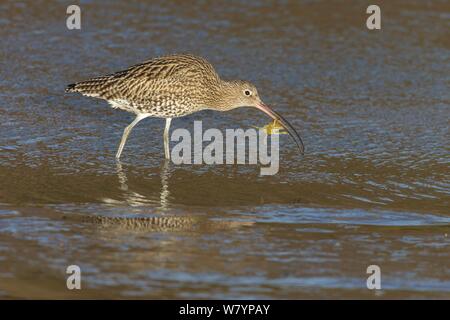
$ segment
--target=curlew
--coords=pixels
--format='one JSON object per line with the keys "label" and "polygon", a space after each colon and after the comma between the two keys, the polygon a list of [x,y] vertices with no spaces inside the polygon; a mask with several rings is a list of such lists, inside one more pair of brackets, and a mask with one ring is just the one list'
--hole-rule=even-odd
{"label": "curlew", "polygon": [[173,118],[185,116],[206,109],[221,111],[226,111],[241,107],[254,107],[264,112],[277,121],[285,128],[294,140],[303,154],[304,148],[303,143],[299,135],[291,125],[279,114],[262,102],[254,85],[249,82],[240,80],[225,81],[221,79],[209,62],[202,58],[191,55],[170,55],[149,60],[113,74],[98,77],[68,85],[65,92],[77,92],[87,96],[103,99],[109,102],[113,108],[121,109],[136,114],[135,118],[124,130],[116,155],[116,160],[120,157],[127,139],[131,131],[136,124],[147,117],[157,117],[167,119],[163,136],[164,142],[165,157],[170,160],[169,137],[169,129]]}

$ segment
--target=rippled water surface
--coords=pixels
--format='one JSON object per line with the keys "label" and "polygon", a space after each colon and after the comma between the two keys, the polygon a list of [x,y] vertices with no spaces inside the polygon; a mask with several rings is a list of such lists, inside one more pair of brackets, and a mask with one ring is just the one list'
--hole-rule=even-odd
{"label": "rippled water surface", "polygon": [[[446,1],[404,1],[382,3],[382,31],[368,31],[365,25],[367,1],[347,1],[247,2],[192,2],[81,1],[82,29],[69,31],[65,25],[67,1],[4,1],[0,2],[0,281],[0,298],[244,298],[450,298],[450,189],[449,166],[450,4]],[[260,176],[258,165],[177,165],[163,162],[163,119],[145,119],[133,130],[119,164],[113,158],[124,127],[132,121],[132,114],[111,109],[106,102],[63,93],[66,84],[122,69],[155,56],[186,51],[207,58],[224,78],[248,79],[257,85],[261,98],[282,114],[302,133],[307,152],[302,158],[288,136],[281,136],[280,172],[274,176]],[[203,120],[203,128],[246,128],[265,125],[269,118],[254,109],[238,109],[225,113],[206,111],[172,121],[174,128],[193,129],[193,120]],[[366,289],[366,268],[373,263],[381,267],[383,290],[376,292]],[[78,264],[82,271],[82,291],[75,292],[66,289],[66,266]],[[145,222],[152,218],[165,222],[157,226]]]}

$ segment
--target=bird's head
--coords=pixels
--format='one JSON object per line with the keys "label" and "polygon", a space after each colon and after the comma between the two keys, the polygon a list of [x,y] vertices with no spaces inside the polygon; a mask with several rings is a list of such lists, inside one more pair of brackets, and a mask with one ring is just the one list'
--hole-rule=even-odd
{"label": "bird's head", "polygon": [[295,129],[291,126],[289,122],[262,101],[255,86],[250,82],[238,80],[232,81],[223,81],[217,93],[218,97],[214,104],[214,109],[221,111],[226,111],[242,107],[253,107],[258,109],[269,115],[272,119],[276,120],[287,130],[298,146],[302,155],[304,152],[304,146],[301,138]]}
{"label": "bird's head", "polygon": [[237,108],[242,107],[256,107],[262,103],[256,88],[252,83],[245,81],[237,80],[232,81],[224,81],[220,89],[220,106],[222,111],[226,111]]}

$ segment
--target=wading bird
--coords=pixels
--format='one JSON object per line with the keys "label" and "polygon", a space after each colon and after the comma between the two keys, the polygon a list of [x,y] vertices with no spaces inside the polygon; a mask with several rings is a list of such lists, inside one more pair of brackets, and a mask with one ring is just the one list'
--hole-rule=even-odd
{"label": "wading bird", "polygon": [[152,59],[113,74],[98,77],[68,85],[65,92],[78,92],[86,96],[103,99],[109,102],[113,107],[134,113],[136,117],[133,122],[125,128],[116,156],[119,159],[129,134],[134,126],[143,119],[149,117],[157,117],[166,119],[164,134],[164,141],[165,157],[170,160],[169,139],[169,130],[172,118],[181,117],[202,110],[209,109],[219,111],[226,111],[241,107],[254,107],[264,112],[282,125],[292,137],[303,155],[304,149],[303,143],[299,135],[291,125],[281,116],[262,102],[254,85],[246,81],[237,80],[227,81],[221,79],[209,62],[202,58],[191,55],[170,55]]}

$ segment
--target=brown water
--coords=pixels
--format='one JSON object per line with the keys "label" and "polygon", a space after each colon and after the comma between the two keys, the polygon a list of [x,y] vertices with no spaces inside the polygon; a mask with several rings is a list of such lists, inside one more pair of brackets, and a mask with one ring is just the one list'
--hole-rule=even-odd
{"label": "brown water", "polygon": [[[304,1],[298,4],[232,2],[190,2],[87,1],[82,3],[82,31],[68,31],[65,25],[67,1],[1,1],[0,12],[0,298],[234,298],[450,298],[450,191],[449,164],[450,6],[448,1],[402,1],[382,3],[382,31],[368,31],[365,26],[367,1]],[[274,176],[259,176],[259,166],[205,165],[179,166],[164,163],[162,141],[163,119],[146,119],[135,128],[125,148],[121,164],[113,159],[123,129],[134,117],[129,113],[110,109],[105,102],[63,93],[65,84],[118,70],[154,56],[184,51],[208,58],[223,77],[247,79],[256,84],[264,100],[287,118],[301,131],[307,150],[302,158],[288,136],[281,136],[280,172]],[[203,112],[173,121],[173,127],[192,129],[194,120],[202,119],[204,128],[244,128],[268,123],[267,117],[256,110],[240,109],[225,113]],[[178,227],[151,228],[92,223],[85,216],[120,217],[124,220],[150,216],[180,217],[189,222]],[[381,266],[383,290],[376,292],[366,289],[366,267],[372,264]],[[66,266],[78,264],[82,271],[82,291],[66,290]]]}

